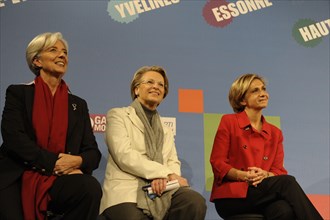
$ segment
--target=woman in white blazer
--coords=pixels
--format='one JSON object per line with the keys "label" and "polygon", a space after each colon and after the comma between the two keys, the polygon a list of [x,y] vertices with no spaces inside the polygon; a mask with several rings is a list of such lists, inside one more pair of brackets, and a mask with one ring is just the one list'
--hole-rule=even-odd
{"label": "woman in white blazer", "polygon": [[[181,177],[180,164],[175,146],[173,132],[160,122],[160,117],[156,109],[168,93],[168,81],[165,70],[158,66],[143,66],[134,75],[131,85],[132,104],[127,107],[110,109],[107,114],[106,141],[109,153],[103,186],[103,196],[101,202],[101,218],[106,219],[136,220],[149,219],[194,219],[198,220],[204,219],[206,211],[205,199],[201,195],[190,188],[186,179]],[[166,185],[171,183],[175,187],[171,190],[166,191]],[[150,187],[150,191],[143,190],[143,186]]]}

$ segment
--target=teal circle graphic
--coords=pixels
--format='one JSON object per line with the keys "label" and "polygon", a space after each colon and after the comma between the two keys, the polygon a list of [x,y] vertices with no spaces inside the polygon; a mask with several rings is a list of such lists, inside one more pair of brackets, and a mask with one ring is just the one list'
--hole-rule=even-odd
{"label": "teal circle graphic", "polygon": [[301,45],[307,47],[314,47],[318,45],[318,44],[322,42],[322,37],[318,37],[318,38],[307,41],[304,40],[299,30],[301,28],[308,27],[308,26],[316,23],[317,22],[311,19],[299,19],[301,20],[297,21],[293,27],[292,31],[292,35],[297,42]]}
{"label": "teal circle graphic", "polygon": [[126,2],[127,5],[129,1],[121,0],[111,0],[108,2],[108,6],[107,10],[109,14],[110,17],[114,20],[121,23],[129,23],[133,21],[138,18],[138,13],[133,14],[135,15],[130,15],[129,13],[125,13],[125,16],[122,16],[116,8],[116,7],[118,8],[121,4],[122,7]]}

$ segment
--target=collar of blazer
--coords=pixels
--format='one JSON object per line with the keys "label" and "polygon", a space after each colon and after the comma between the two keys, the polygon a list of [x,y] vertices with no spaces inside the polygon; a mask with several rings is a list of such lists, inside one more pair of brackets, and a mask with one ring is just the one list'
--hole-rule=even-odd
{"label": "collar of blazer", "polygon": [[69,93],[68,102],[69,102],[68,105],[69,110],[68,113],[68,125],[67,136],[70,137],[74,129],[75,125],[78,121],[79,120],[84,120],[82,119],[81,110],[82,107],[76,98]]}
{"label": "collar of blazer", "polygon": [[[126,109],[126,113],[128,118],[129,118],[133,125],[137,127],[143,134],[144,132],[144,126],[142,122],[138,116],[137,115],[134,108],[130,106],[129,105]],[[163,129],[165,135],[166,133],[167,135],[168,129],[166,129],[166,125],[165,127],[163,123],[162,124]]]}
{"label": "collar of blazer", "polygon": [[[245,111],[243,111],[241,112],[236,114],[237,116],[238,123],[240,128],[245,130],[249,130],[251,128],[251,124]],[[261,119],[263,123],[262,130],[262,132],[260,133],[264,138],[269,139],[271,138],[271,126],[266,120],[262,114],[262,118]]]}

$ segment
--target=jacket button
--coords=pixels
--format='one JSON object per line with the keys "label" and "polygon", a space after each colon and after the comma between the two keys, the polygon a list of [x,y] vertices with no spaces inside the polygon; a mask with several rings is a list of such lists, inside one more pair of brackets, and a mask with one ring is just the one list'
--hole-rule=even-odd
{"label": "jacket button", "polygon": [[269,157],[265,156],[264,155],[263,160],[268,160],[268,158]]}
{"label": "jacket button", "polygon": [[247,146],[245,145],[242,146],[244,147],[242,148],[247,149]]}

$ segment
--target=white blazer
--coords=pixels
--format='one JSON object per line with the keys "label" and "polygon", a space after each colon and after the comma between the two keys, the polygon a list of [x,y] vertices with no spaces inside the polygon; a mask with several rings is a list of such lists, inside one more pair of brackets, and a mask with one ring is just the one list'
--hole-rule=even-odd
{"label": "white blazer", "polygon": [[137,115],[134,108],[130,106],[128,107],[110,109],[107,114],[107,122],[105,135],[105,139],[109,152],[103,186],[103,196],[101,200],[100,212],[111,206],[122,203],[128,202],[137,203],[137,190],[143,190],[138,188],[138,182],[137,177],[140,177],[151,180],[157,178],[167,178],[168,174],[175,173],[181,175],[180,164],[175,146],[173,133],[171,129],[163,125],[164,135],[163,148],[162,152],[163,156],[163,164],[150,160],[147,156],[144,137],[144,128],[143,124]]}

